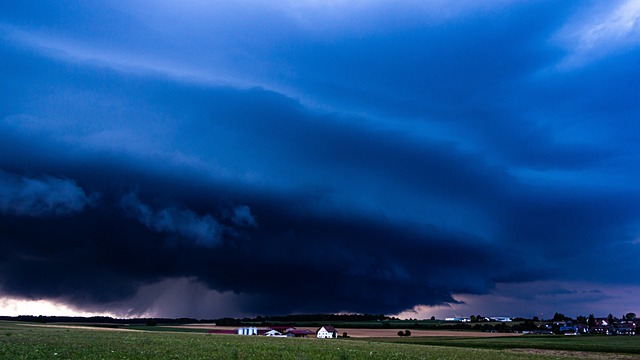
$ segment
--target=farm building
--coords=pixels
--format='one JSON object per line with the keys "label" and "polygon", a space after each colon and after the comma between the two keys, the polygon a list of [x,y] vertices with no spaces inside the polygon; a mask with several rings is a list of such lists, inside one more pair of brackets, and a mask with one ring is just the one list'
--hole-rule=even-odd
{"label": "farm building", "polygon": [[494,317],[490,317],[488,318],[492,321],[501,322],[510,322],[513,320],[509,317],[500,316],[496,316]]}
{"label": "farm building", "polygon": [[237,334],[240,335],[258,335],[258,329],[255,327],[242,327],[237,329]]}
{"label": "farm building", "polygon": [[310,334],[311,335],[312,335],[316,334],[312,331],[304,329],[302,330],[294,329],[296,330],[291,330],[286,332],[285,335],[288,337],[299,337],[308,338]]}
{"label": "farm building", "polygon": [[259,330],[258,334],[261,335],[265,336],[280,337],[284,337],[284,335],[280,332],[274,329],[269,329],[271,330],[263,331]]}
{"label": "farm building", "polygon": [[316,331],[316,334],[317,338],[337,338],[338,334],[337,330],[332,326],[328,325],[327,325],[320,328]]}
{"label": "farm building", "polygon": [[450,318],[445,318],[445,321],[456,322],[470,322],[471,320],[470,318],[454,317],[448,317]]}
{"label": "farm building", "polygon": [[273,325],[275,326],[270,326],[269,329],[275,330],[283,334],[289,331],[297,329],[295,327],[291,326]]}

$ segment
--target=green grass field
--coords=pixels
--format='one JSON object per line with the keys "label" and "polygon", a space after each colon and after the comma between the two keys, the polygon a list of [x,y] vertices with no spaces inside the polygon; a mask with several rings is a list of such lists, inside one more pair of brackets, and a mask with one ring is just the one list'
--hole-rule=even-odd
{"label": "green grass field", "polygon": [[212,335],[183,332],[116,331],[103,329],[61,328],[25,325],[11,322],[0,322],[0,359],[463,359],[550,359],[567,358],[584,359],[583,355],[563,357],[557,354],[549,354],[545,355],[475,347],[443,346],[428,345],[418,342],[414,344],[397,343],[362,340],[335,340],[247,337],[228,335]]}
{"label": "green grass field", "polygon": [[507,349],[537,349],[610,353],[627,354],[640,354],[640,336],[606,336],[586,335],[578,336],[544,335],[530,335],[515,337],[474,338],[471,332],[468,338],[442,337],[373,338],[366,340],[391,343],[399,343],[474,348],[502,350]]}

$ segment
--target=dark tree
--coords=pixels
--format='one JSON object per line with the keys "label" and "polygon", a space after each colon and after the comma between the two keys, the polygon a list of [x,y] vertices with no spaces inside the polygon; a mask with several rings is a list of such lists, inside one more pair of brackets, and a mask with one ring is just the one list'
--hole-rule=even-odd
{"label": "dark tree", "polygon": [[536,324],[531,320],[525,320],[520,326],[520,330],[525,330],[529,331],[536,330],[537,328]]}
{"label": "dark tree", "polygon": [[407,329],[407,330],[404,331],[404,336],[411,336],[411,331]]}
{"label": "dark tree", "polygon": [[637,318],[635,313],[631,312],[625,315],[625,319],[630,321],[632,320],[636,320],[636,318]]}
{"label": "dark tree", "polygon": [[565,316],[564,314],[555,312],[554,316],[552,320],[552,321],[556,322],[557,321],[564,321],[566,317]]}
{"label": "dark tree", "polygon": [[432,321],[437,319],[434,317],[436,316],[431,316],[430,320],[432,320]]}
{"label": "dark tree", "polygon": [[398,331],[397,335],[401,337],[403,337],[405,335],[403,331]]}
{"label": "dark tree", "polygon": [[587,319],[587,325],[591,327],[594,327],[596,325],[596,321],[594,315],[590,313]]}

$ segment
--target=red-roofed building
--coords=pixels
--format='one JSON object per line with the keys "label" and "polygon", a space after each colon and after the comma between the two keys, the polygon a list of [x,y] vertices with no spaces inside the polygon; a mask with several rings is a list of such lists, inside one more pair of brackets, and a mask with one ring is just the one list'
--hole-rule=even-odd
{"label": "red-roofed building", "polygon": [[288,337],[302,337],[306,338],[310,336],[308,335],[312,335],[316,334],[312,331],[304,329],[303,330],[299,330],[295,329],[296,330],[291,330],[286,332],[285,335]]}
{"label": "red-roofed building", "polygon": [[296,328],[292,326],[285,326],[279,325],[275,325],[273,326],[269,326],[269,329],[275,330],[281,333],[285,333],[291,330],[295,330]]}

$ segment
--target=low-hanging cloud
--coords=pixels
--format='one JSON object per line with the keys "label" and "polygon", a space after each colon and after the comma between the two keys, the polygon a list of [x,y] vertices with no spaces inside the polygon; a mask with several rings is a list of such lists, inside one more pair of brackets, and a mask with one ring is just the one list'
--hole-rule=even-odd
{"label": "low-hanging cloud", "polygon": [[231,219],[233,223],[239,226],[248,227],[254,227],[258,226],[257,220],[256,220],[249,207],[245,205],[238,205],[233,210],[233,214]]}
{"label": "low-hanging cloud", "polygon": [[198,244],[208,246],[214,246],[219,245],[222,241],[222,234],[223,226],[209,214],[201,216],[190,210],[171,207],[156,210],[141,202],[136,195],[132,193],[122,197],[120,204],[127,214],[134,218],[149,228],[159,232],[179,234],[194,241]]}
{"label": "low-hanging cloud", "polygon": [[96,200],[98,195],[87,196],[84,190],[72,180],[47,176],[43,176],[39,178],[22,176],[5,172],[0,169],[0,210],[3,214],[38,217],[53,216],[61,216],[79,212]]}

